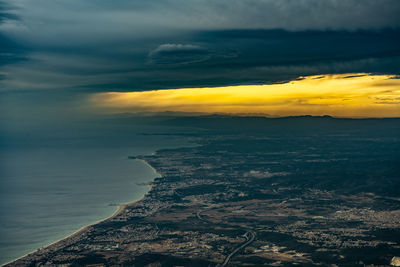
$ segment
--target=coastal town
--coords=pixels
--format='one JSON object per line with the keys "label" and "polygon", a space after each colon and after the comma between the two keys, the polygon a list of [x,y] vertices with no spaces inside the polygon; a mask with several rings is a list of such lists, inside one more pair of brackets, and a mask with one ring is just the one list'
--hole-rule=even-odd
{"label": "coastal town", "polygon": [[[125,205],[113,216],[97,224],[86,227],[70,237],[32,253],[6,266],[218,266],[383,266],[395,265],[396,257],[400,256],[400,198],[394,194],[383,195],[380,186],[360,183],[358,187],[344,175],[353,176],[354,162],[361,163],[365,160],[358,150],[350,146],[336,146],[343,140],[338,137],[331,137],[316,141],[306,137],[287,138],[283,143],[281,137],[244,137],[240,135],[191,136],[197,146],[159,151],[154,155],[134,157],[130,160],[143,160],[156,169],[160,176],[154,179],[147,194],[139,201]],[[367,171],[371,176],[375,175],[372,166]],[[325,154],[319,153],[323,146]]]}

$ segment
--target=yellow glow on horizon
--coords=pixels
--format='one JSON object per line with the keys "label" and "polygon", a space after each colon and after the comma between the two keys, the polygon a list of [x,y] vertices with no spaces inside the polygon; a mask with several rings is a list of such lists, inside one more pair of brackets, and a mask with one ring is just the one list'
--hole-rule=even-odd
{"label": "yellow glow on horizon", "polygon": [[94,94],[90,100],[97,107],[110,112],[162,112],[169,111],[176,112],[234,114],[240,115],[251,114],[260,114],[269,116],[328,115],[339,117],[400,117],[400,79],[393,75],[371,75],[363,73],[359,74],[345,74],[310,76],[300,78],[290,82],[279,84],[257,85],[245,85],[218,87],[170,89],[139,92],[114,92]]}

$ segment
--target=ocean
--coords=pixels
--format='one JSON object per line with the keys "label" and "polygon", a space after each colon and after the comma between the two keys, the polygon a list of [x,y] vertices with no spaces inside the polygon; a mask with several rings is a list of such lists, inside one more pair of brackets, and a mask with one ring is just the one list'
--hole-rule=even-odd
{"label": "ocean", "polygon": [[[73,233],[83,227],[110,216],[117,210],[119,204],[130,202],[140,199],[148,190],[147,184],[159,175],[149,166],[145,162],[128,158],[128,156],[143,155],[154,153],[157,149],[178,147],[188,145],[187,140],[167,135],[151,135],[139,133],[145,128],[137,126],[138,131],[122,131],[118,129],[111,135],[109,130],[100,129],[101,134],[94,134],[80,129],[78,135],[59,131],[55,134],[21,138],[16,135],[7,135],[0,149],[0,211],[0,264],[3,264],[65,237]],[[146,128],[154,133],[154,128]]]}

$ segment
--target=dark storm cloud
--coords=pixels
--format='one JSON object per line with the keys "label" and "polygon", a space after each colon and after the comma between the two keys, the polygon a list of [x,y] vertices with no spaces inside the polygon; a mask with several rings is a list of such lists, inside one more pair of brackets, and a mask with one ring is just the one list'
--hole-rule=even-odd
{"label": "dark storm cloud", "polygon": [[[9,38],[0,32],[0,66],[17,61],[24,59],[25,50],[22,45],[19,44],[13,40]],[[0,25],[4,24],[9,22],[14,23],[19,19],[15,12],[16,12],[16,8],[8,3],[0,0]],[[0,77],[1,79],[1,72]]]}
{"label": "dark storm cloud", "polygon": [[398,74],[400,63],[400,21],[398,17],[400,10],[400,1],[394,0],[295,0],[218,0],[193,0],[115,1],[39,0],[35,1],[15,0],[12,6],[0,1],[0,41],[2,45],[1,87],[5,91],[22,90],[59,89],[79,91],[121,91],[198,86],[281,82],[301,76],[327,73],[368,72]]}
{"label": "dark storm cloud", "polygon": [[14,13],[16,8],[4,1],[0,1],[0,23],[1,23],[7,20],[17,20],[18,18],[18,16]]}
{"label": "dark storm cloud", "polygon": [[130,50],[117,45],[102,49],[70,51],[41,51],[31,54],[28,62],[10,65],[5,68],[8,74],[5,81],[9,86],[35,89],[70,88],[88,91],[122,91],[201,86],[213,86],[233,84],[268,83],[284,81],[297,78],[298,76],[331,73],[345,73],[366,72],[399,74],[400,70],[400,31],[394,30],[348,32],[344,31],[314,31],[292,32],[280,30],[230,30],[228,31],[216,31],[198,32],[176,38],[180,43],[165,43],[161,40],[143,48]]}
{"label": "dark storm cloud", "polygon": [[210,58],[210,52],[203,47],[197,45],[187,44],[173,44],[167,43],[169,44],[163,44],[158,47],[154,50],[150,52],[148,57],[150,64],[186,64],[195,63],[199,62],[204,61]]}

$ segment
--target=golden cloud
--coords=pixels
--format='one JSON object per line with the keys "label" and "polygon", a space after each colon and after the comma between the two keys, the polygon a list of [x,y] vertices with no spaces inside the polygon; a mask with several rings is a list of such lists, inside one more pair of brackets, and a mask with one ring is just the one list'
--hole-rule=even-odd
{"label": "golden cloud", "polygon": [[108,112],[163,112],[167,111],[178,112],[189,112],[229,114],[241,115],[248,114],[262,114],[271,116],[322,115],[329,115],[339,117],[400,117],[400,79],[393,75],[373,75],[362,73],[360,74],[346,74],[324,75],[301,77],[296,80],[280,84],[258,85],[243,85],[219,87],[170,89],[166,90],[156,90],[140,92],[118,92],[98,93],[91,96],[90,101],[95,107]]}

